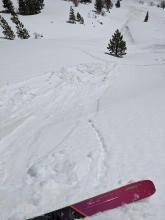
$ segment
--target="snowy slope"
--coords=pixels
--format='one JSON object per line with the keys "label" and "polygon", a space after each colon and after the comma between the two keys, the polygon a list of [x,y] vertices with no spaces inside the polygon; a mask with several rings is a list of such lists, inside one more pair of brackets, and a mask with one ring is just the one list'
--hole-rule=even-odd
{"label": "snowy slope", "polygon": [[[140,220],[164,220],[165,188],[165,178],[164,174],[165,160],[164,139],[165,127],[165,73],[165,29],[164,24],[165,14],[163,10],[156,7],[149,6],[149,0],[142,5],[138,1],[123,0],[121,9],[113,8],[111,13],[104,17],[95,15],[92,11],[94,5],[81,5],[74,11],[80,11],[85,20],[85,25],[72,25],[66,23],[71,3],[60,0],[47,0],[45,8],[41,14],[29,17],[20,17],[30,32],[32,36],[29,40],[20,40],[8,41],[0,38],[0,176],[0,220],[21,220],[50,211],[109,190],[130,182],[145,179],[153,179],[158,192],[152,197],[141,202],[103,213],[87,219]],[[105,53],[109,38],[117,28],[121,30],[127,42],[128,54],[122,59],[110,56]],[[33,35],[34,31],[43,34],[44,38],[36,40]],[[147,10],[149,10],[149,22],[144,24],[143,20]],[[4,15],[9,20],[9,15]]]}

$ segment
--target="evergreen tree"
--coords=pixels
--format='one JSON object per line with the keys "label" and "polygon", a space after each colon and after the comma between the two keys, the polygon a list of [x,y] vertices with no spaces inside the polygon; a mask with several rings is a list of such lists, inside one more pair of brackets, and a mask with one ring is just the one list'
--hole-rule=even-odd
{"label": "evergreen tree", "polygon": [[44,0],[18,0],[19,8],[19,13],[22,15],[32,15],[40,13],[44,6]]}
{"label": "evergreen tree", "polygon": [[37,14],[41,12],[42,4],[41,5],[41,0],[33,0],[34,3],[32,5],[34,9],[34,14]]}
{"label": "evergreen tree", "polygon": [[160,4],[160,7],[163,9],[165,9],[165,1],[163,0],[162,0]]}
{"label": "evergreen tree", "polygon": [[108,13],[109,11],[113,6],[112,0],[105,0],[104,2],[105,4],[105,8],[107,9]]}
{"label": "evergreen tree", "polygon": [[3,6],[6,10],[7,9],[8,12],[10,13],[14,13],[14,8],[13,4],[11,0],[2,0]]}
{"label": "evergreen tree", "polygon": [[75,23],[76,19],[75,17],[74,10],[71,5],[70,9],[69,20],[70,23]]}
{"label": "evergreen tree", "polygon": [[15,35],[11,28],[5,19],[0,15],[0,26],[3,28],[3,32],[2,32],[7,39],[13,40],[15,37]]}
{"label": "evergreen tree", "polygon": [[144,22],[148,22],[149,15],[148,11],[147,11],[144,21]]}
{"label": "evergreen tree", "polygon": [[76,19],[79,23],[81,20],[81,16],[79,12],[78,11],[76,18]]}
{"label": "evergreen tree", "polygon": [[116,5],[115,3],[116,8],[119,8],[120,6],[120,0],[117,0]]}
{"label": "evergreen tree", "polygon": [[11,18],[11,19],[13,22],[14,23],[15,23],[17,31],[17,36],[22,39],[28,39],[30,36],[27,30],[24,26],[19,20],[17,15],[15,14],[13,14]]}
{"label": "evergreen tree", "polygon": [[29,11],[25,0],[18,0],[18,4],[19,6],[18,11],[19,9],[19,14],[24,15],[28,15],[29,13]]}
{"label": "evergreen tree", "polygon": [[121,57],[121,56],[126,54],[127,46],[126,48],[126,43],[123,39],[123,37],[119,31],[118,28],[112,37],[112,40],[111,38],[107,48],[110,52],[110,54],[112,54],[116,56]]}
{"label": "evergreen tree", "polygon": [[29,15],[39,14],[41,12],[40,7],[39,1],[37,0],[30,0],[32,1],[26,0],[26,4],[29,12]]}
{"label": "evergreen tree", "polygon": [[98,14],[99,13],[100,14],[104,6],[103,1],[104,0],[96,0],[95,3],[95,8]]}

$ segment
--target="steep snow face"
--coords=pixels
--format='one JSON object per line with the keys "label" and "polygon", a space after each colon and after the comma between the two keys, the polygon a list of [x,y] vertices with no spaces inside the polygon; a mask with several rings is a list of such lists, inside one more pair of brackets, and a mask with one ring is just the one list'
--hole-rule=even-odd
{"label": "steep snow face", "polygon": [[[149,6],[149,0],[140,5],[138,1],[122,0],[120,9],[114,8],[104,17],[97,15],[93,12],[93,4],[81,5],[74,9],[82,14],[85,20],[85,25],[73,25],[66,23],[69,13],[70,2],[59,0],[46,0],[45,8],[41,14],[29,17],[19,16],[29,30],[32,36],[29,40],[19,40],[9,41],[0,38],[1,69],[0,74],[0,208],[0,220],[21,220],[63,207],[67,205],[112,189],[127,183],[144,179],[150,179],[154,181],[157,191],[155,195],[147,200],[94,216],[86,219],[103,220],[111,219],[120,220],[164,220],[164,189],[165,181],[164,174],[165,160],[164,139],[165,123],[165,85],[165,44],[164,40],[165,32],[164,24],[165,14],[163,10],[154,6]],[[117,28],[122,32],[127,43],[128,53],[123,59],[107,55],[106,47],[111,36]],[[34,32],[42,33],[44,37],[37,40],[33,37]],[[149,13],[149,22],[143,22],[147,10]],[[2,14],[9,21],[10,16]]]}

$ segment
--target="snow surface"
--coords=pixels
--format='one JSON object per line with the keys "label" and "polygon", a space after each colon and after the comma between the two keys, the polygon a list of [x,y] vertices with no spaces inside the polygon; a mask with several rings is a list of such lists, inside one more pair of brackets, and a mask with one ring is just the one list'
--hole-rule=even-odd
{"label": "snow surface", "polygon": [[[165,14],[164,10],[151,5],[149,0],[140,5],[138,0],[121,0],[122,7],[118,9],[114,8],[105,17],[99,16],[92,12],[94,4],[82,5],[74,9],[82,14],[85,20],[85,25],[78,24],[74,25],[66,23],[71,3],[60,0],[46,0],[43,12],[35,16],[19,16],[30,32],[32,37],[27,40],[20,40],[8,41],[0,34],[0,149],[0,220],[21,220],[42,214],[68,205],[134,181],[145,179],[150,179],[154,181],[157,191],[155,195],[143,201],[102,213],[87,219],[100,220],[165,220],[165,214],[164,208],[165,202],[165,177],[164,173],[165,161],[165,61]],[[124,58],[117,58],[107,55],[106,47],[111,36],[118,27],[127,41],[128,53]],[[43,34],[43,39],[34,39],[33,32]],[[143,22],[147,9],[149,13],[149,22]],[[9,15],[3,14],[10,24]],[[159,1],[154,1],[155,5]]]}

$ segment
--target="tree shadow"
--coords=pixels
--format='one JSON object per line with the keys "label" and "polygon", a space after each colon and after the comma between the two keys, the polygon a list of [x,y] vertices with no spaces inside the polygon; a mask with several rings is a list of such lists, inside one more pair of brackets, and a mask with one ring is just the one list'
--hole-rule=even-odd
{"label": "tree shadow", "polygon": [[12,40],[6,37],[0,37],[0,39],[10,40]]}
{"label": "tree shadow", "polygon": [[105,54],[113,56],[113,57],[122,58],[124,56],[119,56],[111,53],[109,52],[105,52]]}
{"label": "tree shadow", "polygon": [[5,14],[12,14],[10,15],[15,14],[19,14],[18,11],[16,11],[12,12],[6,9],[7,10],[1,10],[0,13]]}
{"label": "tree shadow", "polygon": [[10,11],[8,10],[1,10],[0,13],[6,14],[10,14]]}

